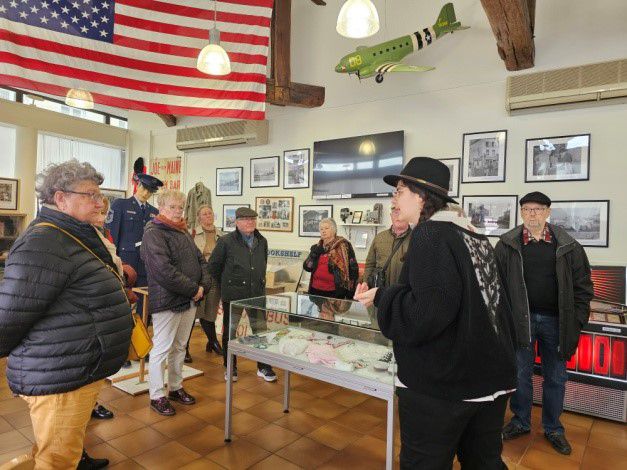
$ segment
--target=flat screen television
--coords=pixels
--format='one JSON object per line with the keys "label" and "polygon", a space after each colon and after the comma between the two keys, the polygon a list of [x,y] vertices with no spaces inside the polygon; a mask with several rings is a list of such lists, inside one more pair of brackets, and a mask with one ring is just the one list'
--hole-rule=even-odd
{"label": "flat screen television", "polygon": [[313,199],[328,199],[390,197],[393,191],[392,187],[383,182],[383,176],[390,174],[398,174],[403,167],[404,147],[404,131],[390,132],[338,139],[314,142],[313,175]]}

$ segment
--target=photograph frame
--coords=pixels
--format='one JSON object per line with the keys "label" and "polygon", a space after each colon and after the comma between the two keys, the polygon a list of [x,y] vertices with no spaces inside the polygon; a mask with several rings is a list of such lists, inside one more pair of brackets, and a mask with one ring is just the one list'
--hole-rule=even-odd
{"label": "photograph frame", "polygon": [[289,233],[293,232],[294,218],[294,196],[260,196],[255,198],[255,209],[258,214],[257,223],[257,229],[261,231],[266,231],[285,232]]}
{"label": "photograph frame", "polygon": [[0,178],[0,210],[11,211],[18,211],[20,180],[12,178]]}
{"label": "photograph frame", "polygon": [[[462,207],[467,216],[470,220],[473,226],[475,226],[477,233],[490,237],[498,237],[514,228],[518,225],[518,215],[519,211],[518,204],[518,195],[470,195],[462,197]],[[497,200],[502,200],[509,199],[510,219],[507,227],[488,229],[481,227],[477,220],[473,218],[473,215],[470,210],[470,205],[473,200],[480,200],[485,198],[486,202]]]}
{"label": "photograph frame", "polygon": [[[506,182],[507,146],[507,130],[501,128],[500,130],[464,133],[462,139],[461,183],[465,184],[482,183],[489,183]],[[496,175],[479,176],[470,174],[471,161],[473,158],[471,150],[472,141],[487,139],[495,139],[499,142],[496,166]],[[471,139],[474,135],[475,139]],[[485,160],[485,157],[480,158]]]}
{"label": "photograph frame", "polygon": [[363,216],[363,211],[353,211],[351,222],[353,224],[360,224]]}
{"label": "photograph frame", "polygon": [[451,172],[451,180],[449,186],[448,196],[454,198],[458,198],[460,194],[460,186],[461,158],[445,158],[439,160],[446,164],[452,163],[453,169]]}
{"label": "photograph frame", "polygon": [[[280,158],[278,155],[276,156],[253,158],[250,159],[250,163],[249,188],[272,187],[280,187]],[[264,161],[272,161],[273,165],[274,175],[273,181],[269,183],[260,182],[258,183],[254,183],[255,173],[254,165],[261,163],[262,159]]]}
{"label": "photograph frame", "polygon": [[[541,183],[552,182],[590,181],[590,162],[591,140],[591,133],[586,134],[578,134],[533,138],[525,140],[525,182]],[[577,174],[570,173],[573,177],[568,177],[567,174],[560,176],[556,171],[556,175],[541,175],[543,176],[534,175],[535,157],[534,152],[535,144],[539,144],[546,140],[555,149],[556,145],[565,145],[567,140],[581,139],[582,137],[586,140],[587,145],[578,147],[586,149],[581,151],[580,160],[581,171]],[[564,162],[562,170],[566,169],[566,164],[569,162]],[[559,140],[563,140],[566,142],[554,142]],[[556,166],[563,162],[557,161]],[[572,165],[572,154],[570,162]],[[557,159],[561,158],[558,155]]]}
{"label": "photograph frame", "polygon": [[[549,223],[560,227],[568,232],[581,246],[599,248],[609,248],[610,214],[610,199],[601,199],[599,200],[556,200],[551,202],[551,215],[548,220]],[[553,218],[555,209],[559,209],[559,206],[566,204],[580,204],[584,205],[593,204],[599,204],[601,208],[604,205],[604,213],[600,213],[599,237],[597,242],[591,242],[590,239],[586,239],[578,237],[562,225],[558,224],[556,220]]]}
{"label": "photograph frame", "polygon": [[[242,196],[243,186],[243,167],[223,167],[219,168],[216,168],[216,196]],[[237,189],[233,190],[226,190],[221,187],[220,177],[221,173],[225,173],[234,170],[239,170],[238,181],[238,185]]]}
{"label": "photograph frame", "polygon": [[250,204],[223,204],[222,211],[222,231],[227,232],[231,232],[235,230],[235,226],[234,221],[232,226],[226,226],[227,218],[227,210],[236,209],[240,207],[246,207],[250,208]]}
{"label": "photograph frame", "polygon": [[304,225],[305,221],[304,215],[304,211],[308,209],[315,208],[327,208],[329,212],[328,218],[333,218],[333,213],[334,205],[299,205],[299,237],[306,237],[319,238],[320,234],[318,230],[314,231],[306,230]]}
{"label": "photograph frame", "polygon": [[[283,151],[283,189],[295,189],[310,188],[311,156],[310,148],[302,148],[300,149],[294,149]],[[304,176],[304,183],[289,183],[290,173],[288,170],[288,159],[291,153],[295,154],[299,152],[306,152],[306,162],[298,167],[305,167]]]}
{"label": "photograph frame", "polygon": [[126,190],[122,190],[109,188],[100,188],[100,192],[109,200],[110,206],[110,208],[114,200],[122,198],[123,199],[127,198],[127,194]]}

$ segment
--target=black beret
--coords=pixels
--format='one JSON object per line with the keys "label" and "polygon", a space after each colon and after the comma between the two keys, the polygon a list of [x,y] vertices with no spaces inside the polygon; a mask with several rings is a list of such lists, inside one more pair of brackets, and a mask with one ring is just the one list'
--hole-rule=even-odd
{"label": "black beret", "polygon": [[236,211],[236,219],[243,218],[247,218],[258,217],[258,215],[256,211],[250,208],[246,207],[238,207]]}
{"label": "black beret", "polygon": [[551,199],[547,196],[541,192],[535,191],[536,192],[531,192],[527,194],[521,198],[519,203],[521,207],[526,203],[534,202],[549,207],[551,206]]}

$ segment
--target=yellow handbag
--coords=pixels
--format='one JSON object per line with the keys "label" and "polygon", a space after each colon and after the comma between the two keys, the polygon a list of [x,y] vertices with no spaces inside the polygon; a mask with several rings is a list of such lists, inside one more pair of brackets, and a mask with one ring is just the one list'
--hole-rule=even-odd
{"label": "yellow handbag", "polygon": [[[134,324],[131,335],[128,358],[130,360],[138,360],[145,357],[149,353],[153,346],[152,340],[146,327],[140,317],[136,314],[130,313]],[[119,274],[116,270],[106,263],[94,252],[75,236],[63,229],[52,223],[43,222],[35,225],[38,226],[45,226],[54,228],[62,232],[75,241],[102,263],[104,267],[114,275],[120,283],[121,288],[129,305],[131,305],[126,294],[123,278]]]}

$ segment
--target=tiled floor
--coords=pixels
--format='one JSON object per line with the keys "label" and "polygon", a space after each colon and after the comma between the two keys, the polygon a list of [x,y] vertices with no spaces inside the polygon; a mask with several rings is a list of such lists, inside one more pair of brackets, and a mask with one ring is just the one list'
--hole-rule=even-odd
{"label": "tiled floor", "polygon": [[[108,385],[100,394],[100,401],[116,413],[111,421],[90,421],[85,444],[91,456],[110,458],[112,469],[261,469],[383,469],[385,460],[385,402],[300,376],[293,376],[290,414],[282,413],[282,378],[279,370],[279,383],[267,384],[256,376],[254,363],[242,360],[239,365],[239,381],[235,385],[235,412],[233,419],[234,439],[229,445],[223,441],[225,388],[221,358],[205,353],[201,330],[196,327],[192,341],[193,366],[204,370],[206,375],[185,382],[185,388],[197,397],[197,404],[191,407],[175,404],[178,414],[174,417],[163,417],[149,410],[147,394],[134,398]],[[541,409],[534,406],[534,429],[530,435],[505,444],[503,456],[510,469],[627,469],[627,426],[612,422],[569,413],[562,416],[574,451],[570,457],[562,456],[553,451],[544,439],[539,427]],[[29,415],[24,400],[12,398],[3,373],[0,379],[0,464],[17,455],[29,452],[33,438]],[[0,366],[4,371],[5,363],[2,359]],[[398,455],[398,434],[395,448]]]}

